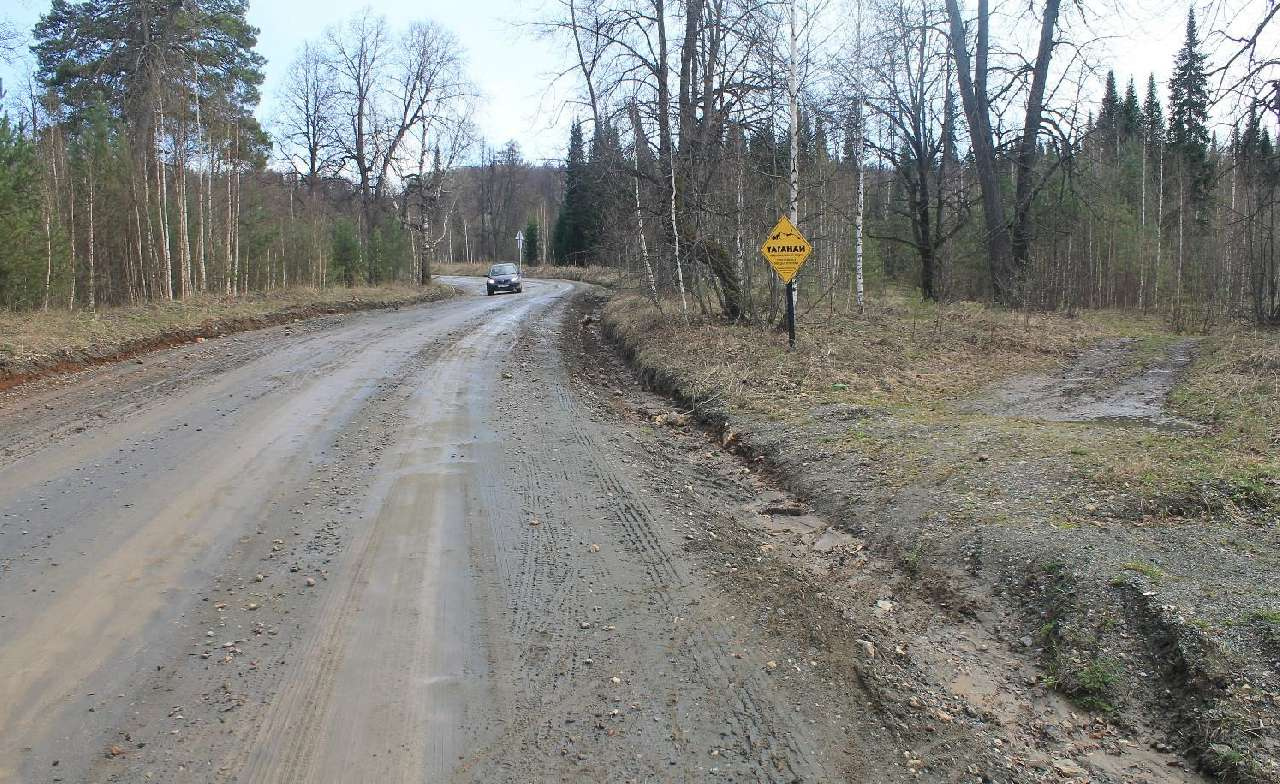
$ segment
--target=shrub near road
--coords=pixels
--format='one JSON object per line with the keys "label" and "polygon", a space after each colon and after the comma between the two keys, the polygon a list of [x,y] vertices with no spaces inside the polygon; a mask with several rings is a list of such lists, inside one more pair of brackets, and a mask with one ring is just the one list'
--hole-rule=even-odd
{"label": "shrub near road", "polygon": [[605,326],[651,382],[681,399],[742,452],[773,467],[786,484],[898,567],[939,609],[985,625],[1012,650],[1036,660],[1044,683],[1102,721],[1134,729],[1132,741],[1179,754],[1188,764],[1237,782],[1278,780],[1277,675],[1280,659],[1280,349],[1275,335],[1246,333],[1196,338],[1167,334],[1158,322],[1098,313],[1082,318],[1001,313],[974,305],[928,306],[894,302],[853,318],[817,313],[804,320],[798,352],[788,355],[784,336],[770,328],[698,320],[686,325],[658,317],[649,303],[635,296],[616,298],[605,311]]}

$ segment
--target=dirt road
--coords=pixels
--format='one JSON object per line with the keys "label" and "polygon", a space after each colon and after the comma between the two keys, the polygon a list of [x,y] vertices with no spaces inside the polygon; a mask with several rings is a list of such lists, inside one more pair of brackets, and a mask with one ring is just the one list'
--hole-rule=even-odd
{"label": "dirt road", "polygon": [[[690,549],[702,517],[742,501],[731,484],[642,440],[609,413],[609,388],[579,388],[561,346],[572,285],[532,281],[522,297],[472,297],[400,310],[324,318],[159,352],[138,360],[24,386],[0,395],[0,781],[236,781],[240,782],[642,780],[830,781],[881,768],[849,735],[881,732],[880,719],[855,719],[867,698],[854,684],[831,690],[832,672],[772,635]],[[909,778],[899,769],[876,775],[878,782]],[[886,738],[879,746],[900,760],[898,747]]]}

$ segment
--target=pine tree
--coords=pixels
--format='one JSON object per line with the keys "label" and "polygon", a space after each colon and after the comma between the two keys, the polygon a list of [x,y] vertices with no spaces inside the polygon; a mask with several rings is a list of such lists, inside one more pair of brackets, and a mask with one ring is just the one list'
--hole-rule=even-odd
{"label": "pine tree", "polygon": [[31,284],[39,278],[39,265],[44,241],[40,233],[40,177],[34,144],[20,130],[13,127],[6,117],[0,116],[0,237],[4,238],[0,245],[0,307],[33,307],[40,291]]}
{"label": "pine tree", "polygon": [[1206,210],[1211,182],[1209,155],[1210,141],[1207,127],[1208,105],[1209,99],[1205,64],[1207,58],[1199,50],[1200,43],[1193,9],[1188,15],[1184,45],[1176,57],[1174,70],[1170,83],[1168,143],[1170,152],[1183,168],[1188,184],[1188,198],[1198,220],[1208,219]]}
{"label": "pine tree", "polygon": [[200,3],[170,3],[153,0],[89,0],[77,3],[55,0],[36,25],[33,34],[39,81],[51,88],[74,120],[100,102],[118,116],[129,117],[134,125],[147,126],[156,108],[156,90],[165,90],[166,98],[217,95],[235,116],[228,120],[261,133],[252,111],[258,102],[264,58],[253,50],[258,32],[246,20],[248,0],[206,0]]}
{"label": "pine tree", "polygon": [[568,154],[566,161],[564,199],[553,231],[552,255],[559,263],[585,265],[587,252],[586,229],[590,219],[590,192],[581,123],[576,121],[571,126]]}
{"label": "pine tree", "polygon": [[537,222],[531,219],[527,223],[524,233],[523,258],[522,260],[524,264],[532,266],[536,265],[539,259],[540,241],[540,235],[539,226]]}
{"label": "pine tree", "polygon": [[1131,77],[1127,85],[1123,102],[1120,111],[1120,131],[1122,140],[1127,141],[1138,139],[1142,131],[1143,119],[1143,113],[1136,92],[1134,81]]}

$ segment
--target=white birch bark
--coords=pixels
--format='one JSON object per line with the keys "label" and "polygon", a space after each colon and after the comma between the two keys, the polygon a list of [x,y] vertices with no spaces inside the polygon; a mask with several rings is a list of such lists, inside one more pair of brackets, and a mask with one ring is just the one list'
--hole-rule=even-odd
{"label": "white birch bark", "polygon": [[671,156],[670,175],[671,188],[670,213],[673,236],[674,259],[681,302],[682,312],[687,321],[688,311],[680,250],[680,238],[677,217],[675,165],[675,157],[674,152]]}
{"label": "white birch bark", "polygon": [[637,236],[641,257],[646,270],[647,278],[650,288],[651,295],[656,307],[659,303],[655,274],[650,260],[647,245],[645,234],[640,191],[639,162],[637,157],[636,167],[637,174],[633,177],[635,202],[635,214],[637,226]]}
{"label": "white birch bark", "polygon": [[[797,64],[797,51],[798,33],[796,21],[796,0],[792,0],[789,6],[790,16],[788,93],[790,114],[789,215],[792,224],[799,228],[799,207],[798,203],[799,189],[798,122],[798,94],[799,86]],[[789,290],[793,308],[798,307],[798,286],[792,285]]]}

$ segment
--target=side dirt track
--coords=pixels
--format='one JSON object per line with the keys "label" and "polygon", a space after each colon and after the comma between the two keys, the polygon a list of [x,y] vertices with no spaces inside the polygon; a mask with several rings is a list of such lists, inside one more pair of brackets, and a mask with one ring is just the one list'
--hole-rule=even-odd
{"label": "side dirt track", "polygon": [[148,304],[105,309],[97,313],[85,311],[65,312],[0,313],[0,391],[39,378],[119,361],[180,344],[322,316],[376,309],[397,308],[445,299],[458,293],[451,286],[435,284],[426,287],[396,286],[356,289],[293,289],[266,294],[254,293],[230,300],[207,295],[185,302]]}
{"label": "side dirt track", "polygon": [[798,522],[775,528],[767,544],[811,583],[810,597],[844,620],[864,647],[914,675],[919,709],[966,716],[1001,740],[1019,780],[1182,781],[1194,770],[1229,782],[1280,782],[1280,417],[1280,344],[1273,335],[1180,339],[1147,324],[1088,324],[1061,319],[1036,324],[966,309],[921,314],[901,305],[824,327],[825,314],[812,317],[796,356],[785,356],[785,338],[771,330],[703,322],[673,326],[638,297],[623,295],[593,315],[650,387],[676,398],[680,411],[658,412],[652,423],[683,428],[694,419],[727,449],[768,474],[836,528],[828,530]]}

